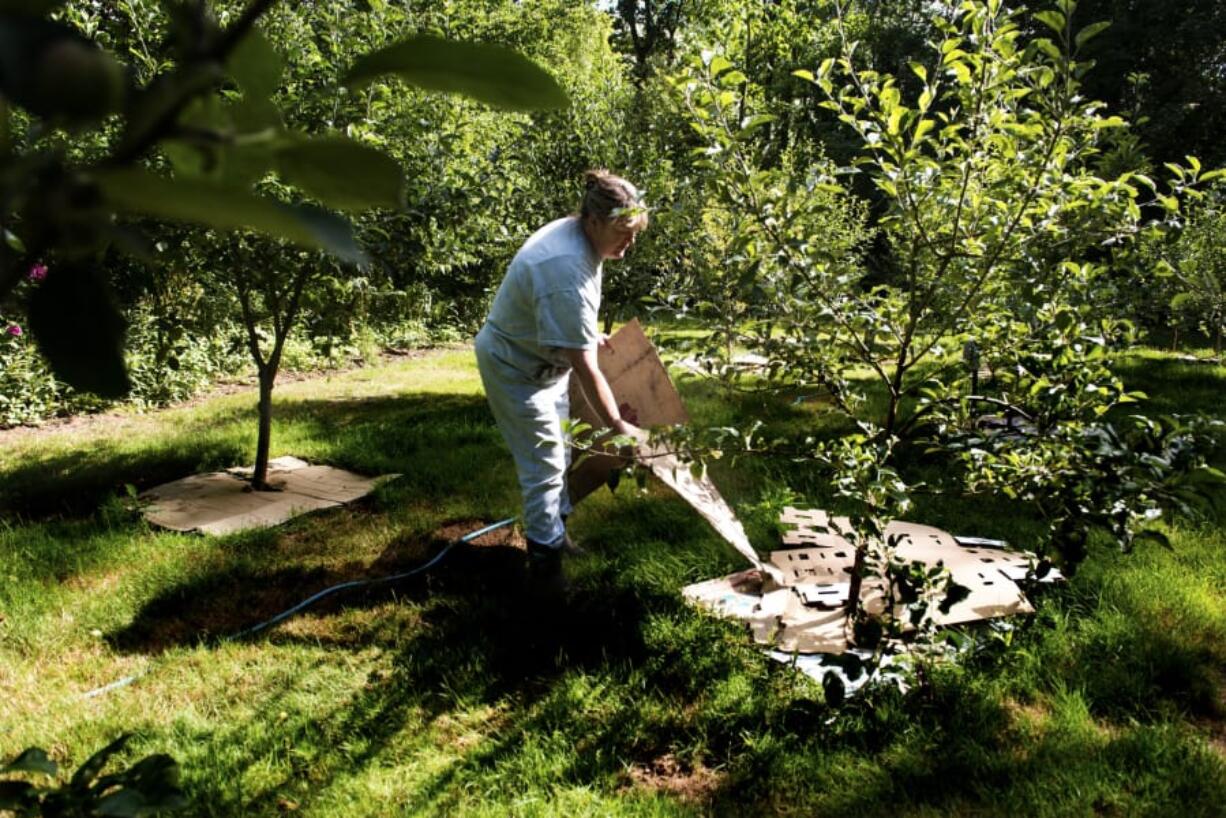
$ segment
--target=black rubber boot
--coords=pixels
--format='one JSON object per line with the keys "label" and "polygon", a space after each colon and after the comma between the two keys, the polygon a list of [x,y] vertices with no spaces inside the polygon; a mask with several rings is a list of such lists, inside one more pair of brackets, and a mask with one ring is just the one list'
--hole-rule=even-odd
{"label": "black rubber boot", "polygon": [[532,559],[559,559],[564,556],[571,557],[577,557],[586,555],[586,551],[572,542],[568,534],[564,533],[561,543],[555,547],[539,543],[531,539],[527,539],[527,550]]}

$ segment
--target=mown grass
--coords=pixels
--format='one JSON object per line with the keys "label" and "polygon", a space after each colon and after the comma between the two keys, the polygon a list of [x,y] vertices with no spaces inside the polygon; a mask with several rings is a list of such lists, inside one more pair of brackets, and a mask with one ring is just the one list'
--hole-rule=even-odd
{"label": "mown grass", "polygon": [[[444,353],[284,387],[279,391],[273,451],[368,472],[404,474],[352,508],[303,517],[277,530],[210,539],[149,529],[125,504],[125,483],[142,488],[192,472],[246,462],[254,445],[253,396],[236,395],[150,415],[6,439],[0,462],[0,758],[39,743],[70,767],[122,731],[137,732],[131,755],[168,752],[180,760],[194,815],[747,815],[1221,815],[1226,799],[1226,538],[1219,520],[1172,525],[1173,551],[1146,550],[1125,558],[1100,545],[1074,580],[1041,600],[1039,613],[959,667],[948,667],[907,697],[880,691],[833,711],[815,684],[762,656],[736,627],[691,611],[678,599],[680,586],[741,567],[736,556],[684,505],[661,490],[601,492],[579,507],[571,527],[593,554],[571,565],[572,590],[562,597],[532,583],[509,539],[457,549],[434,572],[390,586],[338,596],[251,641],[219,640],[337,581],[400,571],[436,553],[448,536],[518,512],[512,465],[484,404],[468,352]],[[825,495],[822,476],[796,464],[744,461],[715,473],[763,551],[773,546],[769,500],[787,488],[819,503]],[[1130,383],[1151,393],[1150,412],[1201,410],[1217,413],[1226,370],[1148,353],[1121,365]],[[763,417],[774,434],[824,426],[819,405],[787,396],[730,395],[697,381],[682,387],[697,423],[728,423]],[[924,496],[913,519],[1026,545],[1037,524],[1014,506]],[[79,694],[132,672],[148,672],[129,686],[86,701]]]}

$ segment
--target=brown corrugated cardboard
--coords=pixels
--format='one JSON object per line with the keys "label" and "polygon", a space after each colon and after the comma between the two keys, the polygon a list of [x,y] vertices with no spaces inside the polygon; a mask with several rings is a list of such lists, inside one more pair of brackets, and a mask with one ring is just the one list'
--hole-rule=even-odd
{"label": "brown corrugated cardboard", "polygon": [[251,491],[248,483],[250,468],[196,475],[159,486],[142,494],[140,499],[148,501],[145,511],[146,518],[155,525],[177,531],[198,531],[210,534],[226,534],[245,529],[275,526],[303,513],[344,504],[370,493],[377,485],[398,475],[369,478],[331,467],[311,465],[294,457],[282,457],[269,462],[268,481],[282,488],[278,491]]}

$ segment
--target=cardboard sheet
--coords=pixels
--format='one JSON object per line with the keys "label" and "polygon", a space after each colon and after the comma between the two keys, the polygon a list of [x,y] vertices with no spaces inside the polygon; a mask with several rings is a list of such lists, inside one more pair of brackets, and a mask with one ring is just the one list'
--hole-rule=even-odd
{"label": "cardboard sheet", "polygon": [[242,468],[192,476],[156,487],[140,495],[146,501],[145,516],[153,524],[176,531],[196,531],[217,535],[252,528],[275,526],[303,513],[344,504],[366,495],[381,483],[398,475],[368,478],[333,467],[311,465],[294,457],[281,457],[269,462],[268,482],[282,485],[282,491],[258,492],[249,490],[248,482],[252,468]]}
{"label": "cardboard sheet", "polygon": [[782,575],[773,566],[763,562],[754,550],[742,525],[720,494],[708,475],[698,478],[694,476],[688,464],[681,463],[676,456],[665,452],[662,448],[644,447],[642,454],[643,460],[653,474],[668,486],[692,507],[727,541],[748,561],[777,585],[781,584]]}
{"label": "cardboard sheet", "polygon": [[[624,326],[610,338],[611,350],[601,347],[598,351],[598,363],[626,419],[643,428],[687,423],[689,419],[680,397],[655,349],[636,318]],[[626,465],[625,458],[610,454],[593,454],[576,461],[567,476],[568,491],[574,504],[605,484],[611,472]],[[597,428],[605,426],[597,412],[591,407],[576,378],[572,378],[570,388],[571,415]]]}
{"label": "cardboard sheet", "polygon": [[[781,516],[784,543],[800,546],[771,552],[769,563],[774,583],[761,583],[761,576],[752,570],[686,587],[682,594],[692,602],[715,613],[745,622],[756,642],[782,651],[798,653],[840,653],[849,649],[845,610],[856,551],[837,532],[848,525],[847,519],[829,518],[824,511],[787,508]],[[894,557],[927,565],[944,565],[957,583],[968,588],[971,594],[945,614],[934,612],[933,621],[941,626],[1034,611],[1017,583],[1026,577],[1033,561],[1031,555],[1009,549],[1001,542],[967,537],[964,542],[939,529],[895,520],[886,527],[886,539],[896,543]],[[880,613],[886,604],[883,582],[869,577],[861,587],[861,601],[867,611]],[[1055,571],[1047,579],[1053,581],[1062,578]]]}
{"label": "cardboard sheet", "polygon": [[[688,414],[662,362],[636,319],[620,329],[611,339],[612,351],[602,348],[598,352],[598,361],[624,416],[633,423],[643,428],[688,423]],[[751,545],[743,528],[708,476],[694,477],[689,467],[663,448],[643,446],[638,453],[641,462],[691,506],[752,565],[777,580],[775,569],[761,560]],[[595,454],[578,461],[567,474],[567,481],[572,503],[576,503],[606,482],[611,471],[627,466],[625,458],[616,454]],[[571,380],[571,414],[596,427],[603,424],[587,400],[576,380]]]}

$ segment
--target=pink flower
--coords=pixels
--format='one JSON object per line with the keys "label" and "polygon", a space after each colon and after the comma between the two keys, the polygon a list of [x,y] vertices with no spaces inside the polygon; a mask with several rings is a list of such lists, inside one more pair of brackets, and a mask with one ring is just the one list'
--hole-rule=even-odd
{"label": "pink flower", "polygon": [[6,331],[8,335],[15,337],[19,337],[23,334],[23,330],[19,325],[13,324],[8,327]]}
{"label": "pink flower", "polygon": [[35,282],[39,282],[45,279],[49,270],[46,265],[41,263],[35,263],[30,269],[28,273],[28,280]]}

